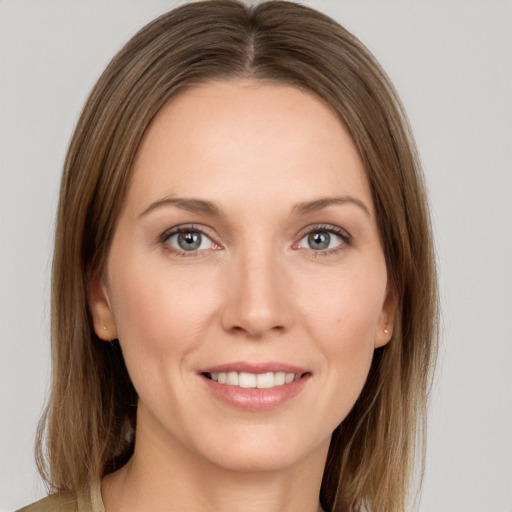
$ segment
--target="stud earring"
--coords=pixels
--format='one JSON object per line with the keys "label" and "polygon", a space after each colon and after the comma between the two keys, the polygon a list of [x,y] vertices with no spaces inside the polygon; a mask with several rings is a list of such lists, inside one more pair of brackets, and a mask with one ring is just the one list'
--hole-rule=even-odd
{"label": "stud earring", "polygon": [[103,330],[108,330],[106,326],[103,326]]}
{"label": "stud earring", "polygon": [[387,328],[386,329],[385,327],[384,332],[386,335],[390,333],[389,332]]}

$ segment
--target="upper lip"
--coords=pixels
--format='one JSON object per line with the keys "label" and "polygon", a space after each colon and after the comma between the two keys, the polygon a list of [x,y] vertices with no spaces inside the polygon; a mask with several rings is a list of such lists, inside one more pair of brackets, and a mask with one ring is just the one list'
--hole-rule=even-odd
{"label": "upper lip", "polygon": [[308,370],[302,367],[280,362],[264,362],[258,363],[240,361],[216,365],[202,369],[199,373],[220,373],[235,372],[239,373],[243,372],[255,374],[261,374],[270,372],[275,373],[281,372],[298,374],[301,375],[309,372]]}

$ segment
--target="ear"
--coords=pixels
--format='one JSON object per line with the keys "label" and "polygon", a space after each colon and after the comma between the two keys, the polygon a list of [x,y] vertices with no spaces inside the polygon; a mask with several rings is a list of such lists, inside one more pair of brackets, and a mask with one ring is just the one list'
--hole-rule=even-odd
{"label": "ear", "polygon": [[89,275],[88,301],[93,323],[94,331],[99,338],[105,341],[112,341],[118,337],[114,317],[111,308],[110,301],[107,290],[102,278],[96,273]]}
{"label": "ear", "polygon": [[380,313],[376,326],[374,349],[384,346],[391,340],[395,324],[396,313],[398,305],[398,298],[396,292],[388,288],[381,312]]}

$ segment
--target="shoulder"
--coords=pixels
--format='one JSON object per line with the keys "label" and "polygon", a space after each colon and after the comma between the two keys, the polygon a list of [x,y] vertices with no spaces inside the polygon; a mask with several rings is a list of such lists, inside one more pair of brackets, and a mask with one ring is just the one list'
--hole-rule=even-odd
{"label": "shoulder", "polygon": [[17,512],[78,512],[78,507],[76,494],[71,492],[60,492],[48,496],[32,504],[18,510]]}
{"label": "shoulder", "polygon": [[54,493],[43,499],[25,507],[15,512],[105,512],[104,506],[101,496],[100,482],[99,481],[83,492],[76,493],[70,491]]}

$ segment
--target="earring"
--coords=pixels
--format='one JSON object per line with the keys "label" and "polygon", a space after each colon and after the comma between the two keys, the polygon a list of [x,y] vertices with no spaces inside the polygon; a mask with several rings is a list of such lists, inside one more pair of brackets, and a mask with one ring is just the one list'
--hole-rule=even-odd
{"label": "earring", "polygon": [[108,330],[106,326],[103,326],[103,330]]}
{"label": "earring", "polygon": [[390,333],[389,332],[387,328],[386,329],[385,327],[384,332],[386,335]]}

